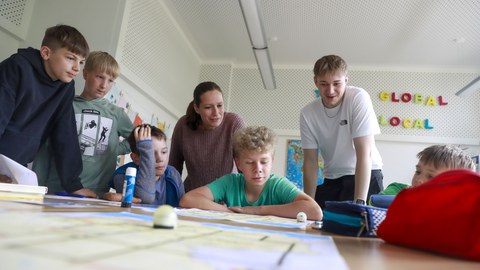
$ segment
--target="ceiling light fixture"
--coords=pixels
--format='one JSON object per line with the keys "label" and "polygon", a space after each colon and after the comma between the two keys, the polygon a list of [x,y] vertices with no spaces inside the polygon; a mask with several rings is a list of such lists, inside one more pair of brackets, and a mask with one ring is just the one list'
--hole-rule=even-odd
{"label": "ceiling light fixture", "polygon": [[474,93],[476,91],[480,90],[480,76],[479,76],[464,87],[455,94],[456,95],[460,97],[467,97]]}
{"label": "ceiling light fixture", "polygon": [[271,90],[276,89],[276,84],[271,61],[268,49],[267,40],[265,36],[265,32],[263,26],[262,15],[260,11],[260,3],[256,0],[239,0],[240,5],[245,22],[252,46],[252,47],[262,79],[265,89]]}

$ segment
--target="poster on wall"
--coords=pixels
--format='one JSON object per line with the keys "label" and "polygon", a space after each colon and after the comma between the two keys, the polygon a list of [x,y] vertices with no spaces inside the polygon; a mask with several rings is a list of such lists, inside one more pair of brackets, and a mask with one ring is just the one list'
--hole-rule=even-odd
{"label": "poster on wall", "polygon": [[[301,146],[301,140],[292,139],[287,141],[287,156],[286,177],[291,181],[299,188],[303,190],[303,163],[304,159],[303,150]],[[323,178],[322,174],[323,168],[323,159],[319,151],[318,157],[318,161],[319,169],[318,176],[317,185],[323,184]]]}

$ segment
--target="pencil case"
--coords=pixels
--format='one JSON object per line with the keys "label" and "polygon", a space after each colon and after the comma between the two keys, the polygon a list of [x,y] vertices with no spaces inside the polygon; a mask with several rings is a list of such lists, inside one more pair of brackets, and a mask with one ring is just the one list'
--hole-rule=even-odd
{"label": "pencil case", "polygon": [[386,209],[365,205],[357,204],[350,201],[327,201],[323,214],[323,223],[322,230],[333,233],[347,236],[366,237],[377,237],[377,228],[382,223],[386,216]]}
{"label": "pencil case", "polygon": [[381,195],[377,194],[375,195],[371,195],[370,200],[370,204],[375,207],[385,208],[389,208],[389,207],[395,198],[397,196],[393,195]]}

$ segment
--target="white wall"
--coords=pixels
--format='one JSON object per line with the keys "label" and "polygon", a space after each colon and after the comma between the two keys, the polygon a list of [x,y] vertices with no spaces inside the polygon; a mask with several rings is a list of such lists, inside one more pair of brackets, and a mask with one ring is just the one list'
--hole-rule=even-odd
{"label": "white wall", "polygon": [[[0,31],[1,48],[0,53],[0,59],[2,60],[7,58],[14,53],[15,53],[20,46],[21,40],[18,40],[20,39],[14,37],[10,34],[8,32]],[[1,27],[0,30],[2,30]]]}
{"label": "white wall", "polygon": [[12,54],[16,52],[19,47],[24,43],[30,23],[31,15],[33,10],[34,2],[33,0],[20,0],[16,3],[5,3],[0,5],[0,14],[5,15],[0,17],[0,38],[1,42],[0,53],[0,61],[8,57]]}
{"label": "white wall", "polygon": [[179,117],[184,114],[188,104],[192,99],[193,90],[198,82],[200,67],[200,60],[196,52],[172,17],[169,11],[162,1],[154,0],[129,0],[126,4],[117,50],[117,57],[122,67],[122,75],[132,82],[150,98],[162,104],[165,113]]}

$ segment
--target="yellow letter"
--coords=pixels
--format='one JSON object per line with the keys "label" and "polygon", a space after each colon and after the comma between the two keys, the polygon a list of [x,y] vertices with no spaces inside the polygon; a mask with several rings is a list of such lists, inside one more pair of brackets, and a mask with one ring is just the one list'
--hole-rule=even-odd
{"label": "yellow letter", "polygon": [[413,122],[411,118],[406,118],[405,120],[404,118],[403,125],[405,128],[411,128],[412,126],[412,122]]}
{"label": "yellow letter", "polygon": [[389,92],[385,91],[381,91],[383,92],[380,92],[380,99],[384,101],[388,101],[389,99]]}
{"label": "yellow letter", "polygon": [[415,121],[414,128],[420,128],[424,129],[424,127],[423,122],[419,119],[418,119]]}
{"label": "yellow letter", "polygon": [[436,106],[436,104],[435,99],[431,96],[429,96],[426,102],[426,105]]}
{"label": "yellow letter", "polygon": [[424,99],[424,96],[421,94],[415,94],[414,97],[414,103],[417,104],[423,103]]}
{"label": "yellow letter", "polygon": [[387,126],[388,124],[386,121],[384,116],[380,116],[379,119],[379,124],[383,126]]}

